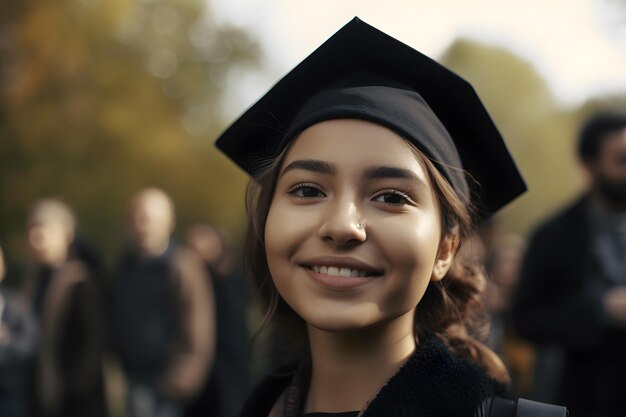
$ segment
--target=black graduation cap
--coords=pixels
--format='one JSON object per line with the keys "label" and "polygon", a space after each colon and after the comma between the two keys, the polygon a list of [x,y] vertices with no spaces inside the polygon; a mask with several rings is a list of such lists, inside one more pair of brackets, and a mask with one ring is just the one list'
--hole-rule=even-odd
{"label": "black graduation cap", "polygon": [[[302,130],[317,122],[334,118],[361,118],[385,125],[412,142],[429,157],[461,196],[471,200],[480,211],[479,217],[486,217],[524,192],[527,188],[498,131],[474,90],[468,82],[428,57],[355,17],[280,80],[228,128],[217,140],[215,145],[252,176],[268,158],[277,154]],[[464,177],[459,179],[458,168],[465,170],[472,178],[468,185]]]}

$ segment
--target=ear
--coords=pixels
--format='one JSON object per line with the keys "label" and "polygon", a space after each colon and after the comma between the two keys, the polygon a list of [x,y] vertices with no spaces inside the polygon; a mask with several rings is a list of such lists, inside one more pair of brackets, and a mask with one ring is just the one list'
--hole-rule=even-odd
{"label": "ear", "polygon": [[451,266],[457,251],[459,244],[459,238],[457,234],[450,234],[443,237],[440,244],[437,256],[435,260],[431,277],[431,281],[440,281],[447,273]]}

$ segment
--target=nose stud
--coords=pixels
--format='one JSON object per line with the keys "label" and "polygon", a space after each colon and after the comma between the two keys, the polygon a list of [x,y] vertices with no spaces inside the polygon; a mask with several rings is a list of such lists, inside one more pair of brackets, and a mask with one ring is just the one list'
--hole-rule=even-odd
{"label": "nose stud", "polygon": [[358,223],[357,226],[357,228],[361,229],[365,226],[361,223]]}

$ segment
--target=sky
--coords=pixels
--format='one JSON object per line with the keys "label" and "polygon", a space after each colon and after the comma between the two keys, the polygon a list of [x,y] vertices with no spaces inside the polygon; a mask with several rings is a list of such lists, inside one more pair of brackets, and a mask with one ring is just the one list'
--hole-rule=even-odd
{"label": "sky", "polygon": [[232,114],[242,110],[255,99],[261,96],[272,84],[352,18],[356,16],[427,55],[436,59],[460,36],[488,45],[503,46],[531,63],[546,81],[558,101],[565,106],[576,107],[590,97],[606,94],[626,93],[626,0],[412,0],[210,0],[213,12],[218,22],[231,24],[245,28],[257,38],[264,52],[263,71],[246,77],[240,84],[241,89],[237,97],[228,105]]}

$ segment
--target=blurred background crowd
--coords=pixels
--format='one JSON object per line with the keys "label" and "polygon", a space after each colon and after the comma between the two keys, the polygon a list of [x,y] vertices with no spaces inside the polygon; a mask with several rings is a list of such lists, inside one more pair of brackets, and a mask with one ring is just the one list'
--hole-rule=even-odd
{"label": "blurred background crowd", "polygon": [[[426,10],[414,20],[426,19],[432,5],[393,0],[394,15],[378,14],[371,1],[351,4],[319,3],[315,12],[324,14],[324,24],[302,19],[316,17],[306,7],[294,16],[294,2],[267,0],[266,7],[246,1],[160,0],[27,0],[2,2],[0,14],[0,416],[234,416],[256,378],[291,353],[265,332],[250,351],[249,341],[261,319],[251,307],[253,296],[247,284],[240,254],[246,221],[243,203],[246,177],[213,149],[212,141],[231,119],[285,71],[277,57],[293,64],[303,57],[293,51],[298,40],[312,48],[356,14],[399,38],[420,29],[406,23],[407,10]],[[563,397],[562,378],[575,379],[570,370],[603,393],[624,385],[606,376],[609,369],[626,371],[616,353],[625,345],[626,295],[612,290],[600,314],[592,296],[626,285],[626,246],[609,239],[612,231],[626,232],[626,216],[619,200],[626,178],[625,132],[619,118],[626,113],[626,86],[606,85],[575,100],[561,97],[536,63],[512,46],[461,35],[430,55],[469,80],[480,94],[528,183],[529,192],[481,227],[472,245],[472,256],[483,264],[488,281],[485,300],[492,324],[489,344],[506,360],[517,394],[542,401],[560,401]],[[606,41],[626,56],[626,3],[622,0],[588,0],[575,3],[586,14],[602,8],[610,19],[595,19]],[[580,220],[587,233],[549,237],[556,226],[546,232],[537,226],[582,194]],[[568,1],[560,5],[563,15],[546,15],[540,2],[531,2],[521,14],[530,29],[548,19],[554,34],[566,28]],[[595,154],[578,148],[584,125],[601,113],[616,116],[592,132],[601,144]],[[594,66],[609,66],[574,38],[559,45],[563,53],[573,50]],[[275,25],[301,29],[297,36],[274,30],[273,44],[257,29],[267,28],[270,12]],[[452,19],[455,2],[444,0],[439,20]],[[539,255],[570,243],[559,259]],[[307,27],[324,28],[317,38],[303,34]],[[558,276],[553,286],[543,287],[535,281]],[[568,332],[553,331],[568,321],[576,326]],[[435,32],[420,32],[426,45]],[[504,5],[513,16],[519,2]],[[562,77],[581,70],[572,64]],[[606,188],[606,175],[618,185]],[[417,40],[410,45],[427,53]],[[626,64],[617,70],[626,79]],[[546,293],[542,300],[527,294]],[[593,271],[578,278],[576,271]]]}

